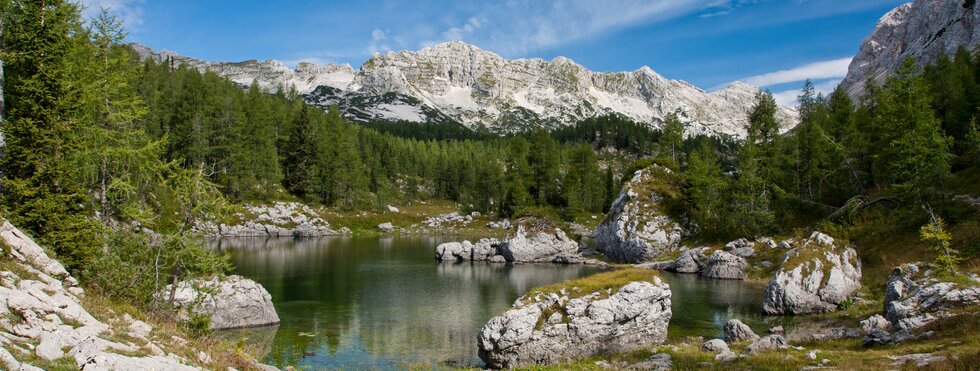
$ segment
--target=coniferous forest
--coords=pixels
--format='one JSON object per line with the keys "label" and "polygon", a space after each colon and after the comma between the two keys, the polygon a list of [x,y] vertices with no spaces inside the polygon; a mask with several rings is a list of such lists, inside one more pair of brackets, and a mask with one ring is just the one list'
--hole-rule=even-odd
{"label": "coniferous forest", "polygon": [[951,240],[956,249],[942,254],[951,272],[963,258],[980,255],[980,222],[971,209],[950,200],[980,180],[980,56],[964,48],[921,68],[910,58],[882,85],[869,82],[857,101],[841,90],[821,96],[808,81],[798,99],[799,125],[781,129],[775,100],[769,92],[758,93],[742,138],[688,134],[682,117],[674,113],[661,122],[637,122],[615,114],[597,116],[554,129],[496,134],[473,131],[462,125],[348,121],[335,106],[325,110],[306,104],[303,96],[289,89],[263,91],[257,82],[245,87],[212,73],[189,68],[173,61],[141,61],[128,45],[122,23],[107,13],[83,22],[78,6],[68,1],[29,2],[2,0],[3,155],[0,159],[0,215],[32,235],[87,286],[104,295],[151,308],[158,304],[152,295],[168,280],[172,266],[190,275],[229,271],[229,259],[204,250],[194,228],[202,223],[222,220],[236,205],[287,200],[338,210],[374,210],[432,200],[452,200],[462,210],[506,219],[530,215],[572,221],[607,211],[635,170],[658,166],[665,211],[692,231],[691,240],[714,242],[736,238],[790,233],[809,226],[857,240],[930,225],[954,231]]}

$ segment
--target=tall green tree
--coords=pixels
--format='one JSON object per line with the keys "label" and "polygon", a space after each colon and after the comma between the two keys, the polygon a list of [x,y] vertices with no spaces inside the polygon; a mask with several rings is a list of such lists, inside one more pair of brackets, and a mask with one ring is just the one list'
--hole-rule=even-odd
{"label": "tall green tree", "polygon": [[82,45],[72,36],[83,32],[79,20],[79,9],[75,4],[65,1],[54,0],[42,2],[13,2],[5,11],[3,23],[4,98],[7,110],[4,120],[5,153],[0,163],[2,173],[0,198],[9,211],[11,221],[36,236],[41,244],[52,247],[69,269],[76,269],[90,261],[101,244],[97,239],[97,226],[86,209],[88,198],[70,162],[80,143],[75,131],[80,124],[77,118],[80,107],[80,85],[72,74],[72,53]]}

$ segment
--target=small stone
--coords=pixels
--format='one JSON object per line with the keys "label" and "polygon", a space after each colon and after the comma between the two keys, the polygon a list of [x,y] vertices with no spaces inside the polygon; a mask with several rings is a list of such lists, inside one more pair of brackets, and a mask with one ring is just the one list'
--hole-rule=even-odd
{"label": "small stone", "polygon": [[745,353],[750,354],[754,354],[762,351],[780,349],[784,349],[788,346],[785,338],[780,335],[767,335],[767,336],[760,338],[751,344],[746,348]]}
{"label": "small stone", "polygon": [[395,228],[393,224],[391,222],[387,222],[378,225],[378,228],[381,232],[386,233],[390,233],[394,232]]}
{"label": "small stone", "polygon": [[780,334],[784,333],[784,328],[781,326],[777,326],[769,329],[769,333],[776,334]]}
{"label": "small stone", "polygon": [[719,353],[726,352],[724,351],[729,351],[729,346],[724,340],[720,339],[712,339],[702,344],[702,349],[708,351]]}
{"label": "small stone", "polygon": [[816,360],[817,356],[817,354],[821,351],[819,350],[814,350],[809,352],[808,351],[807,358],[811,360]]}

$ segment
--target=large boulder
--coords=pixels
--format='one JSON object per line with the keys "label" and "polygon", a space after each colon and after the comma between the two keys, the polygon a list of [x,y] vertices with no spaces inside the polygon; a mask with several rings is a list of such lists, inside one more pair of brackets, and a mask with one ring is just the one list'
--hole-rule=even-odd
{"label": "large boulder", "polygon": [[508,368],[535,365],[543,365],[584,358],[608,352],[621,352],[662,343],[666,340],[668,323],[671,316],[671,292],[669,286],[657,277],[652,277],[652,281],[637,281],[627,283],[617,289],[594,291],[577,298],[570,294],[574,289],[519,299],[512,309],[492,319],[483,327],[477,338],[480,358],[491,368]]}
{"label": "large boulder", "polygon": [[839,304],[849,299],[856,290],[860,288],[861,272],[861,263],[853,247],[847,246],[827,235],[819,232],[814,232],[802,245],[786,253],[780,268],[765,288],[763,310],[767,314],[776,315],[827,312],[836,310]]}
{"label": "large boulder", "polygon": [[728,279],[737,279],[739,280],[747,278],[748,263],[746,259],[721,250],[716,250],[708,259],[704,268],[701,272],[702,276],[707,278]]}
{"label": "large boulder", "polygon": [[618,197],[613,203],[605,219],[596,229],[593,235],[598,249],[611,259],[618,262],[634,263],[656,259],[666,252],[676,250],[684,232],[681,226],[667,215],[662,205],[665,196],[659,192],[667,182],[664,180],[674,176],[669,169],[658,166],[652,166],[636,172],[631,180],[627,182]]}
{"label": "large boulder", "polygon": [[683,250],[679,257],[665,267],[667,270],[679,273],[699,273],[707,266],[708,258],[705,254],[708,248],[706,247]]}
{"label": "large boulder", "polygon": [[252,327],[277,324],[280,320],[271,300],[271,296],[258,282],[236,275],[222,277],[216,276],[209,280],[199,279],[186,280],[179,283],[175,292],[170,284],[156,295],[169,300],[180,309],[179,316],[182,320],[188,320],[195,315],[207,315],[210,319],[210,330]]}
{"label": "large boulder", "polygon": [[746,325],[738,319],[729,319],[724,326],[724,333],[725,341],[734,343],[735,342],[750,340],[756,340],[760,337],[752,331],[750,327]]}
{"label": "large boulder", "polygon": [[552,223],[536,218],[525,218],[517,222],[517,228],[514,236],[502,242],[499,247],[499,253],[509,262],[550,262],[560,254],[574,254],[578,252],[578,243],[570,238],[560,229],[556,227]]}
{"label": "large boulder", "polygon": [[448,262],[469,261],[488,261],[492,256],[497,255],[497,248],[500,243],[497,239],[491,238],[483,238],[474,244],[467,240],[460,242],[450,242],[441,244],[436,247],[436,252],[435,256],[438,261]]}
{"label": "large boulder", "polygon": [[933,271],[925,269],[927,267],[920,263],[908,263],[895,268],[888,278],[884,301],[885,316],[897,332],[911,332],[939,318],[950,315],[950,311],[959,308],[980,305],[980,279],[972,275],[963,278],[962,282],[951,282],[942,279]]}

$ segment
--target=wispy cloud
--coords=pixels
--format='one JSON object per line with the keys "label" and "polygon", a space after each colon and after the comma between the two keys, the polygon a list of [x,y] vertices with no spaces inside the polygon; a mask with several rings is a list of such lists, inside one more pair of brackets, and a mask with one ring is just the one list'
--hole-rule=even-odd
{"label": "wispy cloud", "polygon": [[662,21],[703,11],[714,2],[707,0],[578,0],[558,1],[545,1],[486,3],[467,17],[465,22],[453,25],[419,42],[417,46],[424,47],[447,41],[460,40],[470,42],[510,57],[524,56],[533,51],[565,45],[573,42],[597,37],[633,25]]}
{"label": "wispy cloud", "polygon": [[371,40],[367,48],[369,53],[373,54],[378,53],[382,53],[387,52],[392,50],[388,44],[388,37],[386,32],[380,29],[374,29],[371,34]]}
{"label": "wispy cloud", "polygon": [[114,15],[122,21],[126,29],[130,31],[139,30],[143,22],[144,13],[143,10],[143,0],[81,0],[80,4],[84,7],[83,18],[87,20],[98,16],[102,9],[108,10],[110,14]]}
{"label": "wispy cloud", "polygon": [[[792,89],[773,93],[774,98],[778,104],[786,106],[797,106],[798,104],[797,100],[803,89]],[[815,93],[822,94],[825,96],[829,95],[838,85],[843,80],[838,78],[818,82],[814,86]]]}
{"label": "wispy cloud", "polygon": [[807,79],[816,80],[834,78],[841,78],[845,76],[852,57],[816,62],[788,69],[776,71],[749,77],[740,80],[746,83],[762,87],[792,82],[803,81]]}

